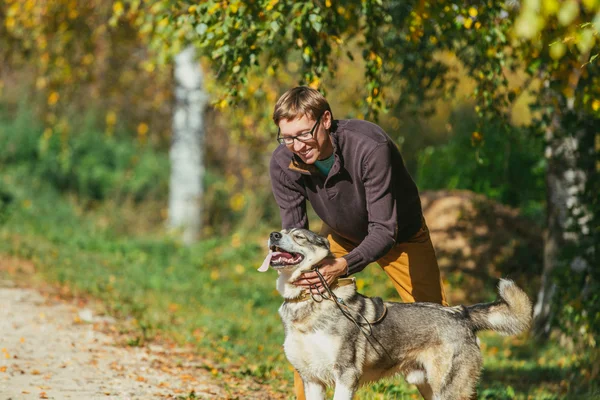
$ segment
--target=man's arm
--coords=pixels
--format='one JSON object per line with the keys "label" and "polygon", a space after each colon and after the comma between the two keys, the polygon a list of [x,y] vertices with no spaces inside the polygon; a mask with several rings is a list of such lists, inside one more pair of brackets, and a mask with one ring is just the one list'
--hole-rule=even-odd
{"label": "man's arm", "polygon": [[344,257],[348,265],[348,274],[353,274],[362,270],[367,265],[384,256],[395,245],[397,230],[397,215],[396,204],[391,187],[393,185],[392,178],[392,169],[390,143],[382,143],[375,148],[365,159],[363,163],[363,173],[362,177],[365,188],[367,209],[369,221],[368,234],[360,244]]}
{"label": "man's arm", "polygon": [[303,187],[297,183],[292,181],[283,168],[279,164],[275,158],[275,153],[270,161],[270,173],[272,189],[275,199],[279,207],[282,225],[283,229],[292,228],[303,228],[308,229],[309,225],[306,210],[306,196]]}

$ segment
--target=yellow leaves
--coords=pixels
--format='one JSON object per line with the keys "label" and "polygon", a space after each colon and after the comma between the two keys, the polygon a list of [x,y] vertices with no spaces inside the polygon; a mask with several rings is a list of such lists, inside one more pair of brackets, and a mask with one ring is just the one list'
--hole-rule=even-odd
{"label": "yellow leaves", "polygon": [[220,274],[218,270],[217,269],[213,269],[210,274],[210,279],[214,281],[218,280],[220,276]]}
{"label": "yellow leaves", "polygon": [[279,0],[270,0],[266,7],[265,6],[266,11],[269,11],[273,9],[275,5],[277,5],[279,2]]}
{"label": "yellow leaves", "polygon": [[234,268],[235,273],[239,275],[240,275],[244,274],[245,270],[244,266],[240,264],[236,264]]}
{"label": "yellow leaves", "polygon": [[308,86],[313,89],[318,89],[320,86],[321,82],[319,77],[315,76],[314,76]]}
{"label": "yellow leaves", "polygon": [[600,2],[597,0],[582,0],[582,3],[586,9],[586,10],[591,12],[594,11],[598,11],[598,9],[600,6]]}
{"label": "yellow leaves", "polygon": [[107,125],[112,126],[116,124],[117,119],[117,115],[115,111],[111,110],[107,112],[105,119]]}
{"label": "yellow leaves", "polygon": [[12,31],[15,27],[16,23],[16,21],[14,17],[7,17],[5,20],[5,25],[8,31]]}
{"label": "yellow leaves", "polygon": [[470,7],[468,11],[468,15],[473,18],[477,17],[478,13],[477,9],[473,7]]}
{"label": "yellow leaves", "polygon": [[48,105],[52,106],[56,105],[59,100],[60,96],[59,92],[53,91],[49,96],[47,101]]}
{"label": "yellow leaves", "polygon": [[567,48],[567,46],[562,42],[556,42],[549,47],[549,54],[552,59],[557,60],[558,60],[563,57],[566,52]]}
{"label": "yellow leaves", "polygon": [[140,123],[139,123],[137,127],[137,133],[139,138],[145,137],[147,134],[149,129],[148,125],[144,122]]}
{"label": "yellow leaves", "polygon": [[464,21],[463,25],[466,29],[470,29],[473,24],[473,20],[469,18],[466,18]]}
{"label": "yellow leaves", "polygon": [[558,11],[560,8],[560,4],[558,0],[543,0],[542,5],[542,9],[544,14],[548,16],[555,15]]}
{"label": "yellow leaves", "polygon": [[326,7],[329,8],[332,6],[331,0],[326,0],[325,3]]}
{"label": "yellow leaves", "polygon": [[241,244],[241,238],[239,234],[240,233],[236,233],[232,235],[231,244],[232,247],[235,248],[239,248]]}
{"label": "yellow leaves", "polygon": [[47,78],[43,76],[39,76],[36,80],[36,84],[35,84],[37,89],[40,90],[44,89],[47,85],[48,80],[47,79]]}
{"label": "yellow leaves", "polygon": [[360,278],[359,277],[356,281],[356,287],[358,292],[362,291],[364,289],[365,283],[364,279]]}
{"label": "yellow leaves", "polygon": [[197,6],[195,5],[193,5],[188,8],[188,13],[190,13],[191,14],[196,12],[197,8]]}
{"label": "yellow leaves", "polygon": [[89,53],[82,58],[82,63],[85,65],[91,65],[94,61],[95,58],[93,54]]}
{"label": "yellow leaves", "polygon": [[245,196],[244,195],[240,193],[235,193],[231,198],[229,202],[229,206],[233,211],[237,212],[241,211],[244,207],[246,202],[245,200]]}
{"label": "yellow leaves", "polygon": [[159,28],[163,28],[169,25],[169,19],[166,17],[159,21],[157,25]]}
{"label": "yellow leaves", "polygon": [[220,7],[220,3],[216,3],[208,9],[207,12],[209,15],[213,15],[221,6]]}
{"label": "yellow leaves", "polygon": [[557,18],[560,24],[564,26],[568,25],[573,22],[578,15],[580,10],[579,3],[575,0],[568,0],[563,3],[557,15]]}
{"label": "yellow leaves", "polygon": [[225,99],[223,99],[214,105],[218,109],[222,110],[228,107],[228,101]]}

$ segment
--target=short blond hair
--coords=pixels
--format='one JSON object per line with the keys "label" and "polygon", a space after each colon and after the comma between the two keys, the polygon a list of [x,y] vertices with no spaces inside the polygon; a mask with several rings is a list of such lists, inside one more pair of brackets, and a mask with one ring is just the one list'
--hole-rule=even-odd
{"label": "short blond hair", "polygon": [[293,120],[304,116],[308,116],[313,120],[319,118],[326,111],[331,112],[330,105],[323,95],[318,91],[309,87],[303,86],[299,86],[286,91],[278,100],[274,108],[273,116],[273,120],[277,126],[281,120]]}

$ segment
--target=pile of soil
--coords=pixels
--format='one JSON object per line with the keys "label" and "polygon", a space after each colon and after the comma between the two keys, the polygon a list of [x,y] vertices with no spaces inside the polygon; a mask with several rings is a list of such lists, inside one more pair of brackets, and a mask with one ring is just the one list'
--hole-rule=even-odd
{"label": "pile of soil", "polygon": [[542,227],[530,220],[521,216],[518,210],[499,204],[479,194],[462,190],[454,191],[424,191],[421,195],[424,214],[428,225],[446,286],[447,294],[452,304],[488,301],[499,278],[509,278],[525,289],[532,298],[539,284],[542,269],[543,233]]}

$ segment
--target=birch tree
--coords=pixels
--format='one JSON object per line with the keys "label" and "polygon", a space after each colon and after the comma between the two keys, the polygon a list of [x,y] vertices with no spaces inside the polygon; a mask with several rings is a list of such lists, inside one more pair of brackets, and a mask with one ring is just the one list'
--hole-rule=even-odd
{"label": "birch tree", "polygon": [[205,168],[203,160],[205,130],[204,121],[204,114],[208,100],[208,96],[203,85],[203,71],[196,57],[196,52],[192,46],[188,46],[174,58],[175,102],[173,116],[172,144],[170,150],[171,171],[169,193],[169,216],[168,221],[169,227],[182,232],[183,243],[190,244],[198,239],[202,226],[202,210],[203,180]]}

